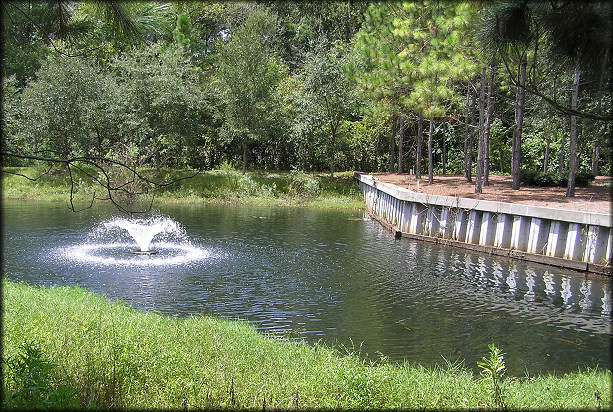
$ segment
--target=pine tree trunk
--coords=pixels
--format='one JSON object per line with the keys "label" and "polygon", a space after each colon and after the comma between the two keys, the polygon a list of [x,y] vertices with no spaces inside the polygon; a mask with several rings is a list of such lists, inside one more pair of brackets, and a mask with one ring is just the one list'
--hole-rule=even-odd
{"label": "pine tree trunk", "polygon": [[396,114],[393,114],[392,117],[391,131],[390,150],[390,154],[389,173],[394,173],[395,157],[396,134],[397,124],[397,118]]}
{"label": "pine tree trunk", "polygon": [[472,103],[473,101],[471,98],[471,85],[470,80],[467,87],[466,103],[465,122],[464,156],[464,162],[463,166],[464,170],[464,176],[468,182],[472,182],[472,133],[473,113],[474,107]]}
{"label": "pine tree trunk", "polygon": [[428,183],[429,185],[433,184],[433,138],[434,124],[434,120],[431,116],[430,121],[428,139]]}
{"label": "pine tree trunk", "polygon": [[442,140],[442,174],[445,175],[446,173],[446,136],[444,133]]}
{"label": "pine tree trunk", "polygon": [[[429,161],[428,170],[428,183],[429,185],[433,184],[433,141],[434,123],[434,119],[432,115],[430,118],[429,132],[428,141],[428,157]],[[438,79],[438,74],[435,70],[433,82],[434,87],[436,87]],[[438,15],[438,0],[437,2],[437,17]]]}
{"label": "pine tree trunk", "polygon": [[527,61],[524,55],[518,66],[518,79],[515,109],[515,121],[513,133],[512,150],[512,165],[511,169],[512,179],[512,189],[519,190],[520,186],[521,147],[522,130],[523,126],[524,94],[524,89]]}
{"label": "pine tree trunk", "polygon": [[485,105],[486,71],[486,67],[481,67],[479,102],[479,131],[478,151],[476,168],[475,187],[475,193],[482,193],[484,166],[484,155],[485,117]]}
{"label": "pine tree trunk", "polygon": [[469,173],[469,180],[472,180],[472,165],[474,161],[474,146],[476,126],[476,96],[472,94],[471,99],[470,126],[470,132],[469,147],[468,149],[470,162],[469,165],[470,168]]}
{"label": "pine tree trunk", "polygon": [[398,174],[401,174],[403,169],[403,151],[404,129],[404,115],[401,111],[400,115],[399,124],[398,137],[399,135],[398,152]]}
{"label": "pine tree trunk", "polygon": [[489,146],[491,125],[493,121],[494,101],[494,78],[496,73],[495,60],[493,56],[490,62],[490,75],[488,83],[488,94],[486,114],[484,136],[484,157],[483,161],[484,167],[483,186],[489,186]]}
{"label": "pine tree trunk", "polygon": [[421,179],[422,150],[423,144],[423,113],[420,112],[418,116],[417,146],[416,163],[415,175],[416,179]]}
{"label": "pine tree trunk", "polygon": [[[578,127],[578,119],[576,115],[571,115],[570,120],[569,152],[569,159],[568,163],[569,165],[568,184],[566,193],[566,197],[574,197],[575,193],[575,175],[577,171],[577,149]],[[571,108],[577,111],[579,93],[581,72],[579,63],[577,63],[575,69],[571,102]]]}

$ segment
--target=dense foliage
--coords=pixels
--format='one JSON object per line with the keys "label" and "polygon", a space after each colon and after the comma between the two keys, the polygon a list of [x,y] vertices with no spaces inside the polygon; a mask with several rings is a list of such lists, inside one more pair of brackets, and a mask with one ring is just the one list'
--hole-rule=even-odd
{"label": "dense foliage", "polygon": [[[605,2],[520,1],[498,2],[420,1],[404,3],[347,1],[325,2],[90,2],[3,2],[3,146],[6,152],[62,158],[78,155],[110,158],[138,167],[213,169],[225,162],[242,168],[326,171],[331,172],[351,170],[428,173],[430,183],[436,173],[464,174],[469,181],[476,175],[476,184],[487,184],[488,172],[512,174],[519,184],[521,170],[566,176],[571,197],[576,173],[611,174],[609,135],[612,116],[610,86],[611,3]],[[3,165],[30,165],[34,160],[4,155]]]}

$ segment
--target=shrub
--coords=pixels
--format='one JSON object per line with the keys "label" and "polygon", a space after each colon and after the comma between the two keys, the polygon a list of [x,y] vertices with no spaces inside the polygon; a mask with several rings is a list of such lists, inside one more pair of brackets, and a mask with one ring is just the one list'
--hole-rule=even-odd
{"label": "shrub", "polygon": [[[520,170],[520,183],[521,183],[527,186],[550,187],[556,186],[560,187],[564,187],[568,186],[568,178],[567,174],[559,174],[552,172],[542,172],[530,170]],[[578,187],[585,187],[589,185],[589,182],[595,180],[595,175],[588,171],[578,171],[575,176],[575,185]]]}
{"label": "shrub", "polygon": [[548,187],[556,185],[556,176],[552,173],[546,173],[537,171],[529,170],[520,170],[520,183],[521,183],[527,186],[533,186]]}
{"label": "shrub", "polygon": [[582,171],[577,172],[575,176],[575,185],[581,187],[587,187],[589,184],[589,182],[595,180],[595,175],[589,171],[582,170]]}
{"label": "shrub", "polygon": [[267,197],[267,198],[274,197],[276,192],[276,184],[273,182],[270,186],[265,184],[261,184],[256,181],[249,176],[245,175],[239,177],[237,183],[237,190],[241,193],[248,196],[252,196]]}
{"label": "shrub", "polygon": [[241,175],[237,180],[237,189],[246,195],[254,195],[258,192],[259,186],[257,182],[256,182],[250,177],[246,175]]}
{"label": "shrub", "polygon": [[559,187],[567,187],[568,185],[568,177],[565,173],[564,175],[556,175],[556,185]]}
{"label": "shrub", "polygon": [[534,182],[536,186],[544,187],[548,187],[555,186],[556,184],[556,180],[555,175],[554,175],[550,173],[542,173],[542,172],[537,174],[534,178]]}
{"label": "shrub", "polygon": [[530,170],[522,170],[524,169],[520,170],[520,183],[530,186],[534,185],[535,179],[536,176],[538,172]]}
{"label": "shrub", "polygon": [[317,196],[320,194],[321,190],[318,180],[313,177],[309,176],[302,171],[298,169],[293,169],[290,174],[291,182],[289,188],[289,193],[296,196],[308,198]]}

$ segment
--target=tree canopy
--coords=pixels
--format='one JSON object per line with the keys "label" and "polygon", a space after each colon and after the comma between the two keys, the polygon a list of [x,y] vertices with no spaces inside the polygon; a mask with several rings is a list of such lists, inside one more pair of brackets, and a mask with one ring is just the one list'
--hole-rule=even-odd
{"label": "tree canopy", "polygon": [[54,162],[67,168],[86,158],[106,173],[122,164],[131,167],[210,169],[226,163],[242,169],[292,169],[334,172],[348,170],[428,173],[430,184],[437,173],[464,174],[470,181],[473,169],[477,171],[477,184],[487,183],[487,173],[513,174],[516,187],[529,183],[526,177],[540,174],[540,181],[567,185],[567,196],[573,196],[578,173],[611,174],[610,130],[613,117],[611,101],[611,3],[603,1],[566,2],[529,0],[466,2],[435,0],[366,3],[362,1],[280,2],[263,0],[250,2],[38,2],[13,1],[2,3],[3,55],[3,162],[4,166]]}

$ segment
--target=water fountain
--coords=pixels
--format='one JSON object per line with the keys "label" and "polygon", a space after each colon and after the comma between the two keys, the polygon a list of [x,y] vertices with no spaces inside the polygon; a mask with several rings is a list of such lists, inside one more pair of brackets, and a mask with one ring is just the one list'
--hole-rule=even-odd
{"label": "water fountain", "polygon": [[148,219],[130,219],[132,220],[118,218],[104,223],[105,228],[117,227],[127,231],[138,245],[139,249],[129,251],[133,254],[148,255],[157,254],[158,251],[150,248],[151,241],[157,234],[176,233],[181,234],[181,227],[177,222],[171,219],[157,217]]}
{"label": "water fountain", "polygon": [[[160,215],[155,215],[147,218],[112,218],[97,225],[90,234],[87,242],[65,249],[65,255],[77,261],[104,264],[139,265],[163,265],[184,263],[206,257],[207,253],[201,248],[195,245],[188,239],[184,229],[179,223],[170,218]],[[134,242],[139,247],[134,249]]]}

